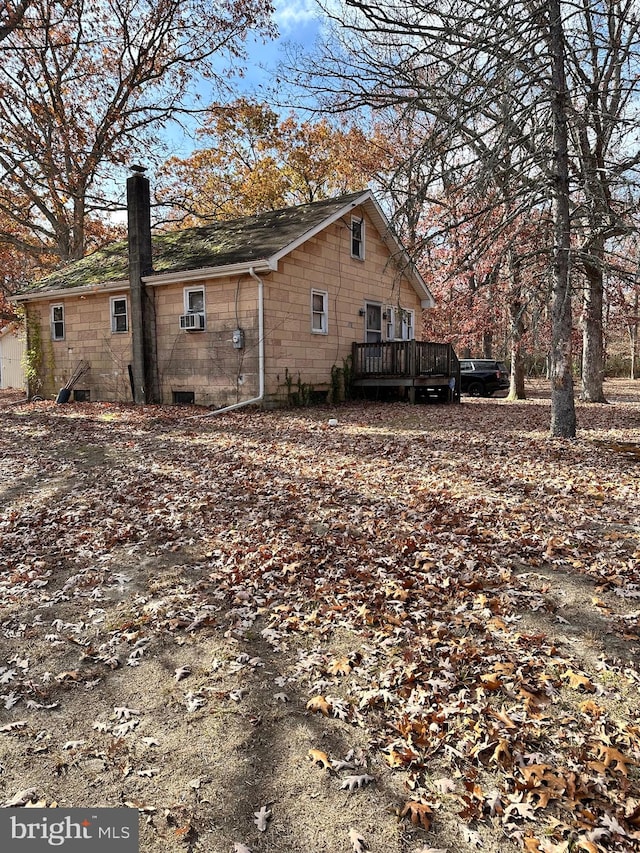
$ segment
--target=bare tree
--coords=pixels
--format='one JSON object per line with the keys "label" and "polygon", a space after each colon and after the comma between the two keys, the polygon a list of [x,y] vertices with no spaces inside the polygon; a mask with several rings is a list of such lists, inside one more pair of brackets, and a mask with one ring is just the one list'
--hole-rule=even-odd
{"label": "bare tree", "polygon": [[565,20],[559,0],[519,0],[417,0],[411,3],[394,0],[345,0],[339,10],[327,5],[325,11],[337,26],[335,40],[322,56],[313,57],[313,67],[302,80],[315,97],[322,97],[328,109],[345,110],[361,107],[377,110],[391,106],[423,112],[447,129],[447,169],[464,176],[472,164],[481,164],[480,180],[490,181],[497,167],[514,176],[511,206],[551,205],[554,226],[550,268],[552,284],[552,349],[551,356],[552,402],[551,435],[573,438],[576,428],[572,372],[572,323],[570,265],[569,103],[567,97]]}
{"label": "bare tree", "polygon": [[243,42],[249,31],[270,35],[270,0],[221,0],[94,0],[31,0],[23,15],[23,26],[8,33],[3,41],[0,68],[0,214],[4,227],[0,231],[0,241],[35,257],[47,251],[64,260],[83,257],[88,239],[88,224],[111,206],[113,171],[142,157],[147,161],[162,154],[157,136],[162,127],[188,110],[195,74],[207,77],[213,85],[221,83],[221,65],[213,62],[226,57],[231,64],[242,59]]}
{"label": "bare tree", "polygon": [[629,232],[630,226],[627,187],[637,182],[640,152],[629,131],[638,124],[636,98],[638,67],[640,48],[638,6],[631,0],[574,0],[567,24],[566,48],[572,169],[574,180],[572,196],[572,228],[578,263],[584,274],[582,319],[583,335],[582,370],[582,399],[592,402],[604,402],[603,296],[607,241]]}

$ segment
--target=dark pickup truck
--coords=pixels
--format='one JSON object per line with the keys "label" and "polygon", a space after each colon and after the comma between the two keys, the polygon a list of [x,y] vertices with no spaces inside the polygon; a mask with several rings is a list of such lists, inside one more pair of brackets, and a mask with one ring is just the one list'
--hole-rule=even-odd
{"label": "dark pickup truck", "polygon": [[461,392],[477,397],[489,397],[497,391],[509,389],[510,377],[505,364],[501,361],[490,359],[460,359],[460,372]]}

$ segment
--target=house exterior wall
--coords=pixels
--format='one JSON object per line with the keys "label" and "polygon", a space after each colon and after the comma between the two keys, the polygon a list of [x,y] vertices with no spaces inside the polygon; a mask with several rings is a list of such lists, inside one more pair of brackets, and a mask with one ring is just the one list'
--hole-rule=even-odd
{"label": "house exterior wall", "polygon": [[[131,401],[131,395],[128,366],[131,362],[131,331],[121,332],[111,332],[111,298],[128,299],[127,293],[123,290],[119,292],[76,295],[70,294],[60,298],[38,300],[27,304],[27,331],[30,350],[36,350],[39,361],[39,382],[31,383],[30,392],[48,398],[56,395],[69,379],[79,362],[84,359],[89,363],[90,369],[78,382],[76,389],[90,391],[90,400],[119,401]],[[52,340],[51,306],[62,306],[64,310],[64,337],[60,340]]]}
{"label": "house exterior wall", "polygon": [[[164,403],[173,403],[176,394],[193,392],[195,404],[222,407],[255,397],[258,393],[258,299],[257,284],[248,274],[229,278],[218,278],[189,283],[188,290],[204,287],[206,329],[199,331],[186,331],[180,328],[179,319],[185,312],[184,292],[186,287],[180,283],[153,287],[155,303],[159,378]],[[238,328],[244,332],[244,348],[237,349],[233,347],[232,334]]]}
{"label": "house exterior wall", "polygon": [[[351,216],[362,217],[363,211],[357,208],[347,217],[329,226],[280,260],[277,270],[262,274],[264,293],[265,403],[287,404],[301,394],[330,390],[333,368],[343,369],[354,341],[365,341],[364,307],[367,302],[414,311],[416,332],[420,330],[421,303],[414,289],[389,260],[389,251],[372,222],[365,217],[363,259],[352,257]],[[149,285],[155,308],[158,377],[163,403],[186,402],[184,395],[192,395],[196,404],[218,408],[251,399],[259,394],[258,283],[247,273],[232,276]],[[30,322],[38,327],[42,343],[41,396],[55,396],[81,359],[89,361],[90,369],[77,386],[90,391],[90,400],[132,400],[128,369],[132,357],[131,332],[111,332],[111,297],[126,297],[126,290],[118,293],[70,294],[58,299],[44,299],[27,304]],[[186,313],[185,289],[204,288],[205,330],[181,330],[180,316]],[[312,290],[326,295],[327,333],[312,332]],[[60,341],[52,340],[51,306],[64,305],[65,337]],[[231,338],[235,329],[244,331],[244,347],[236,349]],[[383,321],[383,341],[387,337]]]}
{"label": "house exterior wall", "polygon": [[23,363],[25,348],[25,336],[23,332],[6,331],[0,338],[0,389],[24,389],[26,385],[25,373]]}
{"label": "house exterior wall", "polygon": [[[414,311],[416,334],[421,330],[421,302],[413,287],[389,260],[389,250],[371,222],[365,217],[364,259],[352,258],[350,222],[339,220],[294,251],[280,262],[278,271],[265,278],[266,396],[268,400],[284,402],[292,394],[329,390],[331,383],[332,366],[344,370],[345,362],[350,356],[352,342],[365,342],[365,318],[359,314],[367,302],[381,304],[383,311],[392,306]],[[311,327],[311,293],[313,289],[326,292],[328,297],[328,325],[326,334],[313,333]],[[355,208],[352,215],[362,217],[362,210]],[[383,340],[386,340],[386,325],[383,321]]]}

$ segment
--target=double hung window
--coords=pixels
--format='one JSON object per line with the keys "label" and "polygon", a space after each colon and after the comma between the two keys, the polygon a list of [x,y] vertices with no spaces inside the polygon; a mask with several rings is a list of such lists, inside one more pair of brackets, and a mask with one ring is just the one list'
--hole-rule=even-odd
{"label": "double hung window", "polygon": [[111,329],[112,333],[126,333],[128,330],[128,309],[126,297],[112,297],[110,301],[111,325]]}
{"label": "double hung window", "polygon": [[65,327],[64,304],[51,305],[51,336],[54,341],[64,340],[65,336]]}
{"label": "double hung window", "polygon": [[328,334],[328,292],[313,289],[311,292],[311,332],[317,334]]}

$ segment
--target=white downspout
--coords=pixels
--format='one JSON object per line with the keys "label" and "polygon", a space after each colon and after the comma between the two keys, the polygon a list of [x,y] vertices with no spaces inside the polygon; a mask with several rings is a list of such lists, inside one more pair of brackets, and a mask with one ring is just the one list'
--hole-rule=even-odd
{"label": "white downspout", "polygon": [[258,367],[259,381],[258,396],[241,402],[217,409],[204,415],[196,415],[189,419],[208,417],[232,411],[242,407],[257,403],[263,400],[265,391],[265,359],[264,336],[264,288],[262,279],[256,273],[254,267],[250,267],[248,271],[250,276],[258,283],[258,349],[259,363]]}

